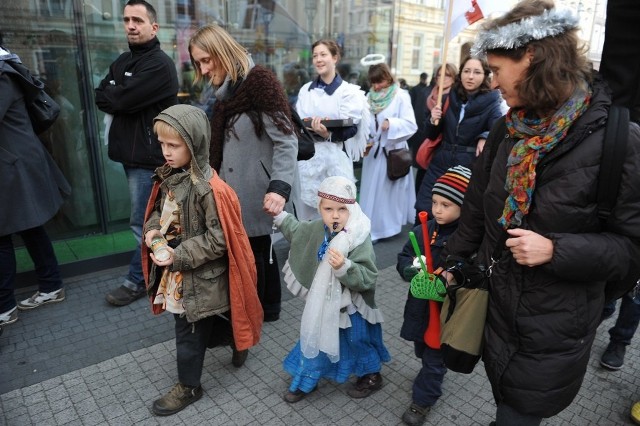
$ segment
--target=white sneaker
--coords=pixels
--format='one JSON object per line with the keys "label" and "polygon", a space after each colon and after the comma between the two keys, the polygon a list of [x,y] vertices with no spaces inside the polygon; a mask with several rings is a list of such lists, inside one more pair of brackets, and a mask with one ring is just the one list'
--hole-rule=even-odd
{"label": "white sneaker", "polygon": [[21,310],[26,310],[33,309],[42,305],[52,303],[62,302],[65,298],[64,288],[60,289],[49,293],[43,293],[37,292],[31,297],[22,301],[17,304],[17,308]]}
{"label": "white sneaker", "polygon": [[17,308],[15,307],[10,310],[0,314],[0,326],[3,326],[11,324],[17,321],[18,319]]}

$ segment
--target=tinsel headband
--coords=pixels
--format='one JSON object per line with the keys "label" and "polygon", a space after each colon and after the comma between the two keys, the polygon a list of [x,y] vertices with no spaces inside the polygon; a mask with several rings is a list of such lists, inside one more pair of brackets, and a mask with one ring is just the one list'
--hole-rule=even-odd
{"label": "tinsel headband", "polygon": [[578,27],[579,20],[567,9],[560,10],[554,9],[546,10],[540,15],[529,17],[503,26],[481,31],[478,35],[474,44],[471,50],[471,54],[475,56],[484,56],[487,50],[500,49],[514,49],[522,47],[534,40],[538,40],[559,35],[567,31]]}

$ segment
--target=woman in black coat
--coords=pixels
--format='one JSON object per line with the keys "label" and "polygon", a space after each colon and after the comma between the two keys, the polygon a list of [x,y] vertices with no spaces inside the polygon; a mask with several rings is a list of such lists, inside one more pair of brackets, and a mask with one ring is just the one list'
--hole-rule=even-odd
{"label": "woman in black coat", "polygon": [[468,56],[462,63],[457,80],[448,96],[448,107],[443,115],[443,105],[437,105],[432,108],[426,120],[426,137],[433,139],[443,132],[443,140],[436,150],[419,189],[415,206],[417,212],[426,211],[432,218],[431,203],[431,195],[434,182],[451,167],[461,165],[470,169],[476,157],[482,152],[486,138],[493,124],[502,114],[501,106],[502,102],[499,92],[490,88],[490,71],[485,60]]}
{"label": "woman in black coat", "polygon": [[474,169],[457,231],[449,240],[444,253],[468,257],[477,251],[479,263],[490,264],[490,256],[501,237],[507,235],[503,252],[491,275],[489,305],[484,334],[483,360],[497,405],[497,425],[539,425],[542,419],[556,415],[570,404],[580,389],[603,306],[605,280],[623,279],[630,265],[640,259],[640,173],[640,128],[631,125],[618,198],[605,229],[598,218],[597,191],[606,122],[611,101],[604,83],[593,78],[586,59],[578,47],[578,20],[568,11],[557,11],[549,0],[528,0],[519,3],[507,14],[484,25],[471,51],[486,55],[493,74],[492,85],[500,90],[510,109],[492,130],[485,149]]}
{"label": "woman in black coat", "polygon": [[[11,63],[20,63],[19,57],[0,46],[0,205],[2,209],[0,224],[0,326],[14,323],[18,318],[17,309],[31,309],[46,303],[59,302],[65,298],[56,258],[51,242],[43,226],[58,210],[63,202],[63,195],[70,193],[70,187],[59,169],[34,132],[26,107],[25,95],[19,82],[21,78],[13,68]],[[31,297],[16,304],[13,291],[16,272],[16,262],[11,234],[20,234],[35,265],[39,291]]]}

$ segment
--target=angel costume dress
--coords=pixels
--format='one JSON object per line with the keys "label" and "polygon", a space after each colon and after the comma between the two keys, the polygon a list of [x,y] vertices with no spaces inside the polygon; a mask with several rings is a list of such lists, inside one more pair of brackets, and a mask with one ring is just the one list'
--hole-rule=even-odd
{"label": "angel costume dress", "polygon": [[301,191],[301,200],[303,204],[298,210],[298,217],[302,220],[318,219],[317,209],[317,190],[323,180],[330,176],[342,176],[356,182],[352,162],[360,160],[366,144],[366,135],[369,127],[366,98],[364,93],[359,86],[345,82],[337,75],[328,86],[318,77],[305,85],[300,89],[296,106],[296,110],[301,118],[320,117],[332,119],[353,119],[354,126],[339,128],[330,128],[331,135],[327,141],[318,136],[315,145],[315,154],[310,160],[298,162]]}
{"label": "angel costume dress", "polygon": [[[284,212],[275,217],[275,222],[291,245],[288,259],[283,269],[288,289],[295,295],[306,301],[301,323],[300,339],[284,361],[283,367],[292,377],[289,392],[301,391],[308,393],[314,390],[321,378],[330,379],[343,384],[352,373],[359,377],[380,372],[382,362],[390,362],[390,356],[382,341],[382,315],[375,303],[375,286],[378,272],[375,263],[375,254],[369,237],[370,223],[355,201],[356,192],[355,185],[344,177],[330,177],[321,184],[318,194],[337,201],[345,201],[350,214],[344,229],[336,233],[330,231],[321,220],[302,222]],[[345,264],[335,271],[324,256],[330,246],[345,254]],[[317,206],[321,197],[317,197]]]}
{"label": "angel costume dress", "polygon": [[[374,242],[379,239],[391,237],[400,233],[403,225],[415,222],[415,201],[414,178],[411,172],[402,178],[392,181],[386,176],[387,163],[386,152],[400,148],[408,148],[407,140],[418,130],[409,94],[395,83],[388,88],[378,92],[370,91],[368,96],[371,118],[370,131],[374,144],[363,161],[360,194],[360,202],[363,212],[371,219],[371,238]],[[382,131],[381,127],[385,120],[389,121],[388,131]]]}

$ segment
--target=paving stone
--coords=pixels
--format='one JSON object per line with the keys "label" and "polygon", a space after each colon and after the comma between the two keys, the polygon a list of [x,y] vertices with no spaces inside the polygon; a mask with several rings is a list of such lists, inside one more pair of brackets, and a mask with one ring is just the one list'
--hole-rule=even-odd
{"label": "paving stone", "polygon": [[[252,349],[244,367],[237,369],[231,366],[229,348],[217,348],[207,351],[202,379],[205,396],[182,412],[168,418],[154,417],[149,409],[153,401],[168,391],[176,381],[175,348],[172,315],[150,315],[146,299],[115,309],[104,302],[104,293],[121,282],[127,268],[117,268],[67,280],[67,301],[23,314],[0,338],[0,424],[23,425],[215,425],[399,425],[401,415],[410,402],[412,381],[420,368],[420,361],[413,355],[413,345],[398,337],[408,285],[401,280],[393,266],[405,236],[377,243],[379,274],[377,301],[385,316],[384,339],[393,359],[383,367],[384,387],[364,400],[353,400],[346,394],[349,384],[337,384],[321,381],[318,391],[296,404],[288,404],[281,399],[291,379],[282,369],[282,361],[299,337],[299,323],[304,303],[284,290],[280,321],[265,324],[260,345]],[[542,425],[600,425],[629,424],[628,411],[635,399],[640,399],[640,344],[635,341],[629,346],[623,369],[615,373],[600,369],[599,358],[608,342],[607,330],[615,323],[613,318],[603,322],[596,338],[582,388],[573,404],[557,416],[543,421]],[[428,423],[441,425],[486,425],[495,418],[495,405],[481,362],[470,376],[449,372],[445,377],[442,396],[429,415]],[[287,245],[279,241],[275,246],[282,263],[287,253]]]}

